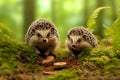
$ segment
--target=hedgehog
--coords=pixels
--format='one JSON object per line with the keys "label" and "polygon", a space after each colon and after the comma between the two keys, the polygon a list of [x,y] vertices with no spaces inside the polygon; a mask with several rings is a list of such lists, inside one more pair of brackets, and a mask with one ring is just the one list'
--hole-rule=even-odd
{"label": "hedgehog", "polygon": [[34,21],[33,21],[31,25],[29,27],[25,36],[25,40],[26,44],[27,44],[35,50],[36,54],[37,54],[42,57],[47,57],[49,55],[54,55],[52,54],[54,50],[57,46],[59,42],[59,37],[58,32],[54,24],[50,21],[46,19],[39,19]]}
{"label": "hedgehog", "polygon": [[67,35],[66,44],[65,42],[66,46],[71,53],[71,56],[78,57],[80,57],[86,49],[87,50],[88,50],[98,46],[98,42],[96,37],[92,34],[92,32],[85,28],[81,26],[77,26],[79,27],[75,27],[69,30]]}

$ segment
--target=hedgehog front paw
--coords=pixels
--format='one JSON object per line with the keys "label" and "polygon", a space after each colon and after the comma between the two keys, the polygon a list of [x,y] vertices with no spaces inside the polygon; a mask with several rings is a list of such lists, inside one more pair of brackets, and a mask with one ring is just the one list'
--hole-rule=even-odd
{"label": "hedgehog front paw", "polygon": [[48,56],[49,54],[49,52],[45,52],[45,56]]}
{"label": "hedgehog front paw", "polygon": [[74,53],[71,53],[71,57],[75,57]]}
{"label": "hedgehog front paw", "polygon": [[37,55],[40,55],[41,54],[40,51],[37,50],[35,51]]}

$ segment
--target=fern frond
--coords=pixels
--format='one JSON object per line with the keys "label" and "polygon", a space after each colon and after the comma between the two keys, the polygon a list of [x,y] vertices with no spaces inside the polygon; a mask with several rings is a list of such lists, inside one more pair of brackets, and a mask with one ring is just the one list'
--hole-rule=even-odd
{"label": "fern frond", "polygon": [[120,50],[120,17],[118,17],[116,21],[115,21],[112,26],[113,33],[114,35],[113,34],[114,43],[113,48],[115,51]]}
{"label": "fern frond", "polygon": [[103,24],[104,30],[104,34],[106,37],[110,37],[113,36],[113,31],[110,26],[104,25],[106,24]]}
{"label": "fern frond", "polygon": [[88,20],[87,25],[87,27],[91,30],[96,30],[96,19],[98,16],[101,10],[108,8],[111,8],[109,7],[100,7],[96,9],[92,14]]}

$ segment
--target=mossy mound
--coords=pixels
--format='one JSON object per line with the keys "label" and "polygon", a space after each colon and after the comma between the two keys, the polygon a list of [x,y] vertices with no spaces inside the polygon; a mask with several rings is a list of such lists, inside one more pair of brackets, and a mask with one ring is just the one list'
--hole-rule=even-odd
{"label": "mossy mound", "polygon": [[63,48],[59,48],[54,51],[54,53],[57,57],[61,58],[65,58],[69,56],[70,54],[68,50],[64,47]]}
{"label": "mossy mound", "polygon": [[118,57],[119,55],[119,53],[113,52],[115,51],[111,48],[113,47],[103,47],[101,48],[102,47],[94,49],[90,52],[89,56],[86,57],[86,59],[85,57],[83,61],[86,62],[91,62],[95,65],[98,70],[100,70],[100,74],[105,75],[103,76],[111,74],[112,72],[112,74],[116,74],[116,72],[118,77],[120,74],[118,73],[120,70],[120,66],[119,61],[120,63],[120,58]]}
{"label": "mossy mound", "polygon": [[[31,48],[26,45],[25,43],[19,42],[16,41],[7,35],[2,33],[0,33],[0,75],[11,75],[17,72],[20,67],[23,67],[23,69],[26,68],[24,69],[28,68],[28,69],[33,67],[33,63],[34,65],[38,57]],[[22,63],[23,64],[27,64],[25,65],[23,66],[25,67],[18,65]]]}
{"label": "mossy mound", "polygon": [[55,79],[60,80],[79,80],[79,75],[76,70],[64,70],[57,72],[57,74],[55,74],[49,77],[48,80],[57,80]]}

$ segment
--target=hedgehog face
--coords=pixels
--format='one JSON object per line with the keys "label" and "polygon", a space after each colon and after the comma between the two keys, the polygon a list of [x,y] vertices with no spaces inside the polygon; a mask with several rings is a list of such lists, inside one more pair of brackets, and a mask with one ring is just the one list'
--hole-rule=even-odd
{"label": "hedgehog face", "polygon": [[80,44],[83,40],[82,36],[78,35],[80,36],[72,36],[68,35],[68,40],[70,41],[72,49],[73,48],[78,48]]}
{"label": "hedgehog face", "polygon": [[54,35],[55,37],[54,32],[54,28],[49,28],[51,29],[41,30],[35,30],[33,29],[34,32],[33,32],[35,36],[39,37],[38,38],[38,41],[42,43],[48,43],[51,38],[53,38]]}

